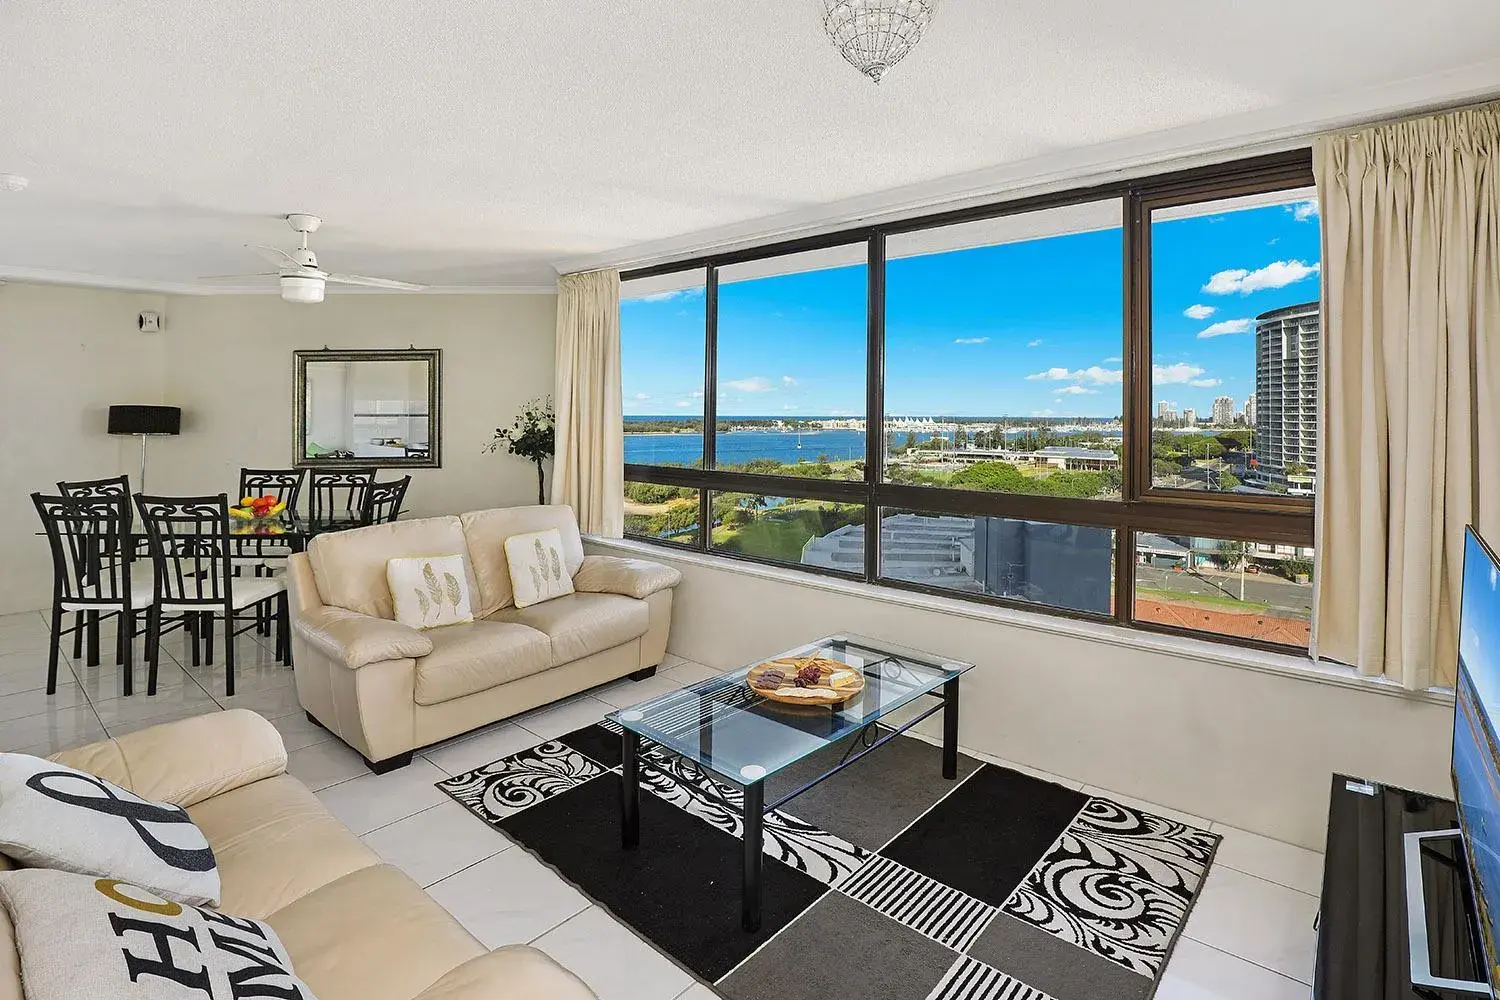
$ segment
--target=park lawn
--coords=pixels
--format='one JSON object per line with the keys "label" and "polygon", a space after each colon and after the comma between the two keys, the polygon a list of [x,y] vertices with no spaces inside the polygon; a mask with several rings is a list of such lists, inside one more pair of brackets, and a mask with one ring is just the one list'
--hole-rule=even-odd
{"label": "park lawn", "polygon": [[1154,599],[1177,604],[1187,604],[1213,610],[1221,610],[1251,613],[1261,613],[1269,610],[1270,604],[1248,600],[1242,601],[1228,596],[1207,595],[1169,589],[1137,587],[1136,594],[1138,598]]}

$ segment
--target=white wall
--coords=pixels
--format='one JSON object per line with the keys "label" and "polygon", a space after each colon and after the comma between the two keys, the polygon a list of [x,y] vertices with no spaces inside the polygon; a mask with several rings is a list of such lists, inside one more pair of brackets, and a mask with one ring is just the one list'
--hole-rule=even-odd
{"label": "white wall", "polygon": [[[741,567],[722,569],[651,546],[652,557],[680,567],[685,579],[676,592],[669,648],[672,653],[720,668],[734,667],[837,631],[857,632],[975,662],[961,683],[961,743],[967,747],[1322,851],[1331,774],[1338,771],[1448,796],[1452,707],[1431,700],[1274,674],[1213,661],[1231,652],[1214,644],[1163,639],[1176,653],[1119,644],[1122,630],[1091,626],[1103,641],[1050,631],[1074,625],[1038,615],[1007,614],[1037,627],[948,613],[862,596],[871,589],[855,584],[838,591],[763,577]],[[606,543],[589,543],[591,552],[618,551]]]}
{"label": "white wall", "polygon": [[[0,613],[44,607],[51,598],[50,560],[28,497],[33,490],[54,490],[56,480],[95,478],[128,473],[137,487],[139,439],[108,437],[104,413],[110,403],[165,403],[183,407],[182,436],[151,439],[149,488],[154,492],[235,493],[240,467],[286,467],[292,462],[292,351],[319,348],[440,348],[444,350],[443,468],[414,471],[406,507],[416,516],[535,502],[535,468],[526,460],[481,451],[496,427],[507,425],[523,402],[553,390],[555,295],[330,295],[321,305],[291,305],[273,295],[159,296],[73,287],[0,283],[0,574]],[[138,312],[149,309],[163,314],[164,332],[144,335],[135,327]]]}
{"label": "white wall", "polygon": [[0,571],[0,613],[44,607],[51,595],[51,562],[29,494],[35,491],[56,493],[56,481],[101,478],[128,473],[134,485],[138,475],[139,439],[106,434],[108,405],[163,403],[163,340],[137,330],[137,316],[142,310],[165,311],[165,297],[158,295],[16,283],[0,283]]}
{"label": "white wall", "polygon": [[[184,412],[182,437],[162,443],[155,487],[186,493],[235,492],[240,467],[286,467],[293,461],[292,418],[293,351],[301,348],[439,348],[443,350],[442,469],[413,471],[405,508],[416,516],[535,502],[535,473],[532,464],[505,454],[485,454],[482,449],[496,427],[506,425],[524,401],[552,391],[555,332],[554,295],[332,295],[318,305],[294,305],[271,295],[174,297],[166,331],[166,393]],[[389,469],[383,479],[407,474]]]}

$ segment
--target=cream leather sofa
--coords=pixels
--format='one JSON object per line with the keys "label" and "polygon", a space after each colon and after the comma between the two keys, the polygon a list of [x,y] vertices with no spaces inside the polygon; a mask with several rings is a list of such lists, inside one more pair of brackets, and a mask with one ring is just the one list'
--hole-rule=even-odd
{"label": "cream leather sofa", "polygon": [[[316,536],[305,553],[291,556],[288,567],[295,679],[300,702],[311,718],[357,750],[377,773],[409,763],[414,750],[625,676],[649,677],[665,654],[674,586],[681,580],[677,570],[647,561],[584,554],[573,510],[568,506],[544,505],[490,510],[399,522]],[[386,562],[393,557],[465,554],[476,622],[418,632],[395,621],[386,575]],[[565,559],[577,592],[522,609],[515,608],[503,541],[511,535],[550,528],[560,529]]]}
{"label": "cream leather sofa", "polygon": [[[52,759],[95,774],[152,799],[182,805],[205,834],[215,855],[222,881],[220,910],[228,914],[262,919],[272,925],[290,953],[295,971],[319,1000],[595,1000],[592,991],[541,952],[519,945],[488,951],[404,873],[386,864],[325,809],[317,798],[295,778],[285,773],[286,753],[279,733],[264,718],[243,709],[168,723],[54,755]],[[0,1000],[24,1000],[12,924],[0,907]],[[0,869],[15,867],[0,855]]]}

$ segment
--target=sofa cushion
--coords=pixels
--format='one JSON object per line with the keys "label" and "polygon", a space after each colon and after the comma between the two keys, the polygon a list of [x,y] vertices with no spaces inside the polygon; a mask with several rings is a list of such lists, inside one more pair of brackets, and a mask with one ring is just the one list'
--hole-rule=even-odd
{"label": "sofa cushion", "polygon": [[214,905],[219,901],[220,879],[210,843],[182,807],[140,797],[127,789],[85,771],[27,754],[0,753],[0,850],[27,866],[52,869],[129,882],[170,900],[193,905]]}
{"label": "sofa cushion", "polygon": [[363,528],[317,535],[309,545],[307,553],[323,603],[383,619],[394,620],[396,616],[385,569],[391,558],[459,554],[464,555],[470,593],[475,593],[472,562],[467,555],[464,530],[458,517],[447,516],[386,523]]}
{"label": "sofa cushion", "polygon": [[29,869],[0,874],[0,897],[14,924],[27,1000],[77,1000],[81,998],[131,997],[135,1000],[231,1000],[251,996],[312,999],[311,990],[295,975],[290,958],[274,930],[260,921],[189,906],[119,880],[48,869]]}
{"label": "sofa cushion", "polygon": [[504,548],[511,575],[514,606],[524,608],[575,592],[571,576],[563,566],[561,534],[555,528],[542,531],[512,535],[505,540]]}
{"label": "sofa cushion", "polygon": [[444,556],[394,558],[387,562],[387,580],[395,609],[396,620],[401,624],[419,630],[469,623],[474,620],[464,555],[453,554]]}
{"label": "sofa cushion", "polygon": [[492,615],[489,620],[523,624],[546,634],[551,640],[551,665],[561,665],[620,645],[644,635],[649,626],[649,607],[644,601],[612,594],[576,593],[525,608],[505,608]]}
{"label": "sofa cushion", "polygon": [[268,921],[288,950],[297,973],[320,1000],[410,1000],[454,968],[484,953],[485,949],[410,878],[392,866],[380,865],[357,871],[310,894],[270,916]]}
{"label": "sofa cushion", "polygon": [[470,623],[426,631],[433,644],[433,651],[416,661],[415,700],[420,705],[433,705],[489,689],[543,670],[553,665],[549,640],[545,634],[522,625],[489,621]]}
{"label": "sofa cushion", "polygon": [[478,589],[477,617],[486,617],[514,602],[509,567],[504,550],[505,539],[512,535],[556,528],[561,536],[563,561],[567,574],[572,577],[583,562],[584,554],[574,511],[567,505],[534,505],[469,512],[460,516]]}
{"label": "sofa cushion", "polygon": [[189,815],[205,833],[218,861],[222,884],[221,907],[228,912],[260,919],[313,891],[353,871],[380,863],[379,857],[327,811],[320,801],[296,778],[283,774],[229,791],[188,808]]}

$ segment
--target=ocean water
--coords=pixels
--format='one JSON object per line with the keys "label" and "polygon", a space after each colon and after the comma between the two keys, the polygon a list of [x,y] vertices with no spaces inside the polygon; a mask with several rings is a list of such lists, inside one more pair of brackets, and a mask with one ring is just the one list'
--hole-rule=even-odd
{"label": "ocean water", "polygon": [[[756,458],[771,458],[788,465],[803,460],[811,462],[825,454],[832,460],[864,459],[865,432],[852,430],[828,430],[802,433],[766,430],[743,430],[717,434],[718,464],[740,464]],[[639,434],[625,433],[624,438],[625,462],[629,464],[655,464],[672,463],[688,465],[700,460],[703,454],[702,434]]]}

